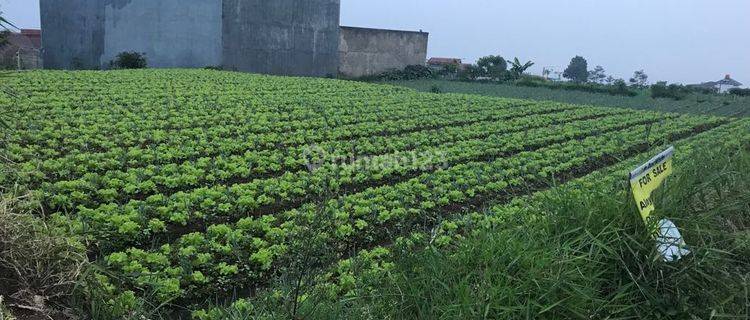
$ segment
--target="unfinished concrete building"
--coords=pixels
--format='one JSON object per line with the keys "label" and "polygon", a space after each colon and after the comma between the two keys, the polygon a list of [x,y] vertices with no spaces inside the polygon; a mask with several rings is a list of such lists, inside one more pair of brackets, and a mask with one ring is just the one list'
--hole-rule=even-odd
{"label": "unfinished concrete building", "polygon": [[136,52],[145,53],[149,67],[164,68],[198,68],[217,65],[225,69],[266,74],[312,76],[334,76],[341,70],[346,76],[359,76],[392,69],[400,69],[409,64],[423,64],[426,58],[427,34],[367,29],[339,27],[340,0],[44,0],[40,0],[44,68],[52,69],[106,69],[120,52]]}

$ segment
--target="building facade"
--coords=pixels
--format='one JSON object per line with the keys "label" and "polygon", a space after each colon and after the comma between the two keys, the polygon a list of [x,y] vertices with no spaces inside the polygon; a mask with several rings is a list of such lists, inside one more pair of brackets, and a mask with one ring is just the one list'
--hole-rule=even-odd
{"label": "building facade", "polygon": [[378,73],[391,69],[402,69],[408,65],[425,63],[428,33],[345,27],[339,27],[340,0],[40,0],[42,31],[42,53],[45,69],[107,69],[118,54],[124,52],[144,52],[149,67],[162,68],[199,68],[213,66],[229,70],[280,75],[309,76],[334,76],[340,73],[353,77]]}
{"label": "building facade", "polygon": [[210,66],[220,66],[232,70],[273,74],[319,76],[336,74],[338,65],[339,15],[340,0],[82,0],[40,0],[41,13],[43,52],[45,68],[56,69],[92,69],[107,68],[116,55],[125,51],[144,52],[150,67],[173,67],[196,68]]}

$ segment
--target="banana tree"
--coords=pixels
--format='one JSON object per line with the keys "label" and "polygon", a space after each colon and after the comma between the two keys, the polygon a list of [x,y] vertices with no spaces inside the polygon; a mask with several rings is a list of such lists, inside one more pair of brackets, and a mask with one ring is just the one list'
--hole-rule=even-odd
{"label": "banana tree", "polygon": [[511,67],[510,71],[512,76],[516,79],[520,78],[523,73],[529,68],[535,64],[531,61],[522,64],[518,58],[517,57],[513,59],[515,60],[508,60],[509,64],[510,62]]}

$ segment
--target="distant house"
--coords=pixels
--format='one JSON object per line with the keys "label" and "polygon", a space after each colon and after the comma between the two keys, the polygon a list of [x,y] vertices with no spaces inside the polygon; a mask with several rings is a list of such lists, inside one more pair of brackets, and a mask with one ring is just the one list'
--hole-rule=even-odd
{"label": "distant house", "polygon": [[724,93],[734,88],[740,88],[743,84],[731,78],[731,77],[728,73],[724,79],[717,81],[703,82],[705,83],[690,85],[692,86],[715,90],[720,93]]}
{"label": "distant house", "polygon": [[19,63],[21,69],[36,69],[41,67],[40,51],[41,47],[41,30],[35,29],[21,29],[19,33],[11,32],[7,34],[7,43],[0,47],[0,68],[5,69],[15,69],[19,68]]}

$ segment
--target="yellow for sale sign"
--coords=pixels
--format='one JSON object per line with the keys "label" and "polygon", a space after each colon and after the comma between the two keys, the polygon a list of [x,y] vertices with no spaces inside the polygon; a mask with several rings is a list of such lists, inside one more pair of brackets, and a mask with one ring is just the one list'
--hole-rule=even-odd
{"label": "yellow for sale sign", "polygon": [[672,175],[672,160],[675,149],[672,147],[653,158],[645,164],[634,170],[630,174],[630,182],[632,191],[643,220],[646,221],[651,214],[655,209],[651,194],[660,186],[667,176]]}

